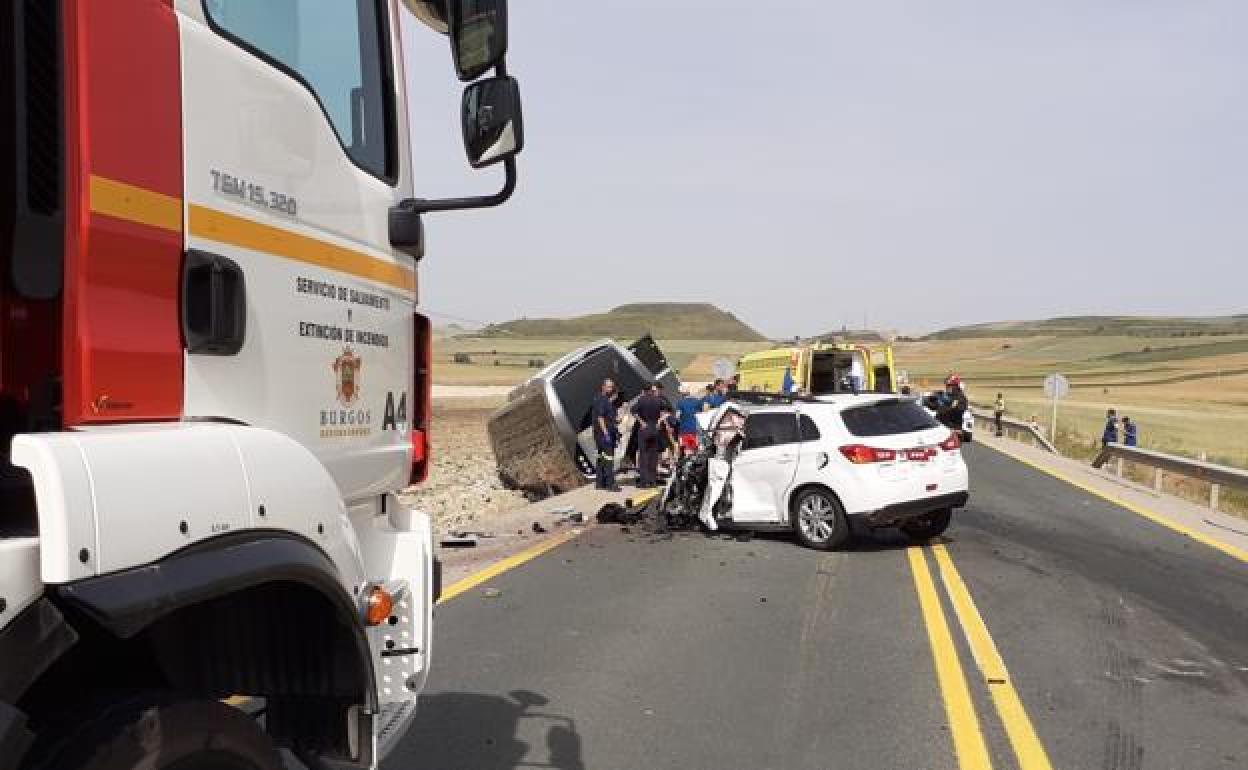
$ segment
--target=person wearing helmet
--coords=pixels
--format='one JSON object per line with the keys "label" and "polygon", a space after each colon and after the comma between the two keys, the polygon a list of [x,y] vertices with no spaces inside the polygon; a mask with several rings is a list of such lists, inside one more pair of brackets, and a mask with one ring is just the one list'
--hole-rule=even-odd
{"label": "person wearing helmet", "polygon": [[946,381],[945,398],[937,412],[937,417],[942,424],[956,432],[962,432],[964,414],[970,406],[961,385],[961,378],[954,373]]}

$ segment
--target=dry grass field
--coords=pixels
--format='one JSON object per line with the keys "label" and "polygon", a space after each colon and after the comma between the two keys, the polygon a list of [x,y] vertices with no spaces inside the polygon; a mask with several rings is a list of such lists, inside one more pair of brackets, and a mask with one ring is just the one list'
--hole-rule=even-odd
{"label": "dry grass field", "polygon": [[[539,369],[564,354],[595,339],[485,337],[460,335],[436,337],[434,343],[434,374],[436,384],[483,385],[518,384]],[[659,339],[660,347],[684,380],[701,381],[711,378],[711,367],[716,359],[725,358],[734,363],[739,356],[747,352],[766,348],[768,344],[735,341]]]}
{"label": "dry grass field", "polygon": [[998,391],[1004,394],[1010,414],[1020,418],[1035,415],[1043,426],[1049,424],[1051,409],[1041,387],[1044,375],[1060,371],[1072,381],[1072,393],[1059,406],[1059,431],[1073,443],[1098,441],[1107,409],[1114,408],[1138,422],[1141,446],[1194,456],[1206,455],[1210,459],[1248,468],[1248,338],[1240,336],[1161,338],[1126,336],[987,338],[902,343],[896,347],[899,366],[908,370],[912,378],[934,388],[950,370],[959,372],[966,380],[973,403],[989,406]]}
{"label": "dry grass field", "polygon": [[[919,387],[937,388],[948,372],[957,371],[965,378],[973,402],[987,406],[999,391],[1005,394],[1010,414],[1025,418],[1034,415],[1046,426],[1051,412],[1041,389],[1044,375],[1058,370],[1073,382],[1072,395],[1060,405],[1059,425],[1073,437],[1098,438],[1106,409],[1112,407],[1136,420],[1145,446],[1248,466],[1248,336],[1143,337],[1122,335],[1002,337],[900,342],[895,345],[897,363]],[[460,336],[438,336],[434,348],[435,383],[470,385],[511,385],[522,381],[539,368],[591,340]],[[678,339],[659,342],[683,380],[710,380],[712,363],[720,357],[733,361],[746,352],[765,348],[767,343]]]}

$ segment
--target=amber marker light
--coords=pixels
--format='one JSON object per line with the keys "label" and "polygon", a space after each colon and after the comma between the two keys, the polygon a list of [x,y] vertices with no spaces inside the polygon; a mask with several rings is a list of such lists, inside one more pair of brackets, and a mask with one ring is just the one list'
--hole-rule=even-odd
{"label": "amber marker light", "polygon": [[392,614],[394,603],[392,595],[380,586],[374,586],[370,591],[366,600],[365,615],[365,621],[368,626],[376,626],[385,622]]}

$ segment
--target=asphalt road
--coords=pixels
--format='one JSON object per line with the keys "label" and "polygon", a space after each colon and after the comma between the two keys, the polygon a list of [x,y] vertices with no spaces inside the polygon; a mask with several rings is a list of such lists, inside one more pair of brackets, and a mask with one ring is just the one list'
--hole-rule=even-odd
{"label": "asphalt road", "polygon": [[415,727],[385,765],[388,769],[611,768],[944,768],[965,767],[1152,768],[1248,768],[1248,565],[982,447],[969,447],[973,502],[956,519],[941,547],[917,549],[893,533],[861,539],[848,551],[824,554],[803,549],[785,537],[757,537],[747,542],[691,534],[657,537],[600,526],[487,584],[440,607],[433,653],[435,667]]}

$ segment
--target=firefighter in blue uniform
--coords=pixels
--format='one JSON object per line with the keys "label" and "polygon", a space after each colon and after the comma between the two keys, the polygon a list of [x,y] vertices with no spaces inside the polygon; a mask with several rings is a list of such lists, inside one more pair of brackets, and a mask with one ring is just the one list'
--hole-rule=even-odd
{"label": "firefighter in blue uniform", "polygon": [[620,436],[617,422],[618,418],[614,397],[615,386],[612,380],[606,378],[601,385],[599,394],[595,397],[592,408],[593,430],[595,442],[598,453],[596,468],[596,487],[601,490],[620,491],[615,479],[615,452]]}

